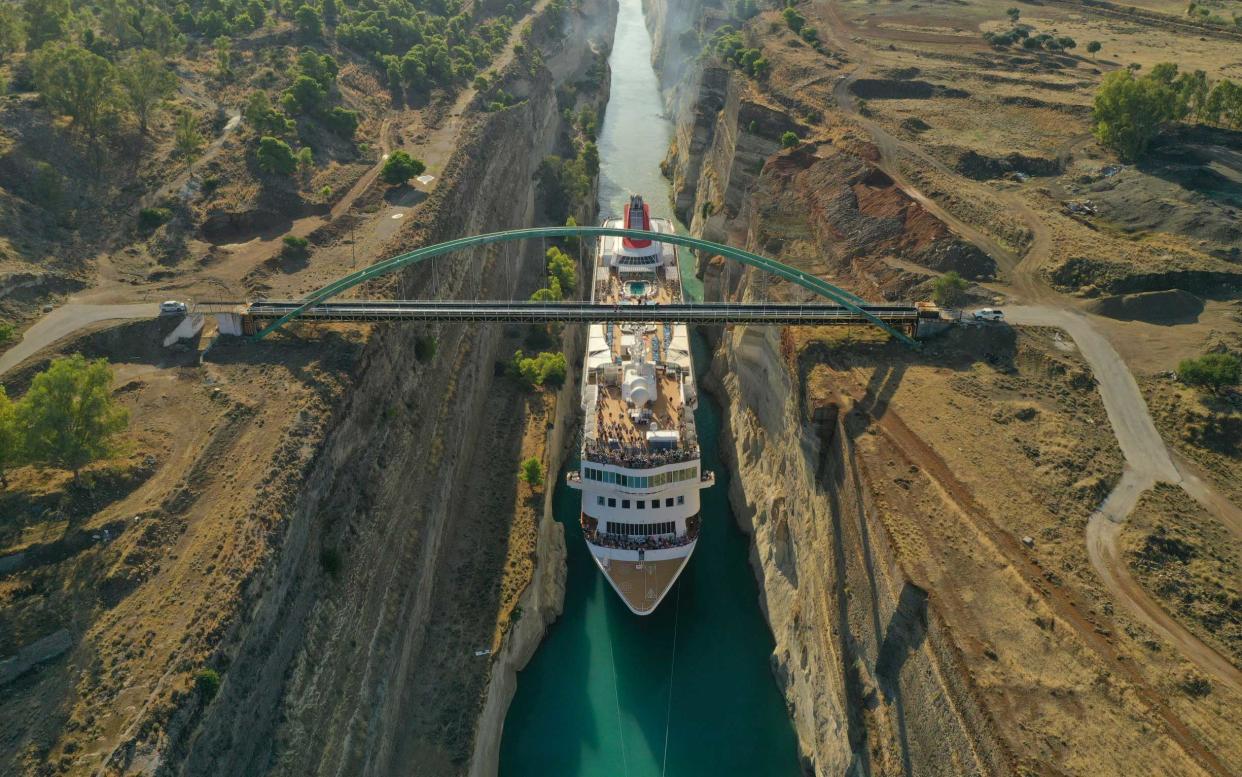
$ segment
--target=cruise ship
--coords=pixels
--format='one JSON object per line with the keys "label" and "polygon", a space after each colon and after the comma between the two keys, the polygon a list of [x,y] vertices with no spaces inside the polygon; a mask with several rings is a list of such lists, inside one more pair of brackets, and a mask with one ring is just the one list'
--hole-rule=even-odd
{"label": "cruise ship", "polygon": [[[584,426],[580,470],[569,473],[569,485],[581,491],[581,525],[586,544],[602,574],[630,610],[639,615],[651,614],[665,597],[692,556],[701,530],[700,491],[714,485],[714,474],[702,471],[694,417],[698,398],[686,326],[654,323],[591,323],[584,361],[582,395]],[[618,305],[655,305],[682,300],[682,288],[675,245],[610,236],[600,240],[593,266],[592,301]],[[632,196],[622,218],[607,218],[602,226],[671,233],[674,227],[667,219],[653,219],[641,196]]]}

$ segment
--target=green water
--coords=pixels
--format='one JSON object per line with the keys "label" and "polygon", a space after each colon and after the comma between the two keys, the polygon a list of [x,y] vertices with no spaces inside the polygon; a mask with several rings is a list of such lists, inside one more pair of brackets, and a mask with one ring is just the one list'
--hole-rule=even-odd
{"label": "green water", "polygon": [[[641,618],[630,613],[607,585],[589,556],[578,523],[580,496],[559,478],[554,496],[555,516],[564,526],[569,553],[565,608],[527,668],[519,675],[517,692],[505,721],[499,772],[505,777],[562,775],[641,777],[715,775],[799,775],[795,737],[768,663],[774,643],[757,605],[758,592],[748,561],[748,539],[737,528],[726,499],[729,478],[718,455],[719,409],[704,395],[696,414],[704,468],[716,471],[718,483],[702,496],[703,531],[692,560],[655,614]],[[671,217],[667,184],[657,169],[670,137],[650,62],[650,40],[642,20],[640,0],[622,0],[611,64],[613,76],[611,99],[601,137],[601,212],[617,214],[630,192],[645,194],[655,215]],[[701,376],[711,358],[702,338],[692,337],[696,368]],[[701,287],[687,283],[689,295],[698,298]]]}

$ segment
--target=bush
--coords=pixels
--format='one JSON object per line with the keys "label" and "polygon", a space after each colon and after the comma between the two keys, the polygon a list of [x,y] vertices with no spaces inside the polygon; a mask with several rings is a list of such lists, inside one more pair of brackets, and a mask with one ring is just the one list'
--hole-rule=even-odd
{"label": "bush", "polygon": [[356,111],[345,109],[338,106],[331,109],[323,118],[324,123],[331,132],[346,139],[352,138],[356,131],[359,123],[358,115]]}
{"label": "bush", "polygon": [[199,671],[195,676],[195,688],[203,702],[210,702],[218,693],[221,683],[220,675],[214,669],[206,668]]}
{"label": "bush", "polygon": [[15,327],[12,323],[5,321],[0,321],[0,345],[6,344],[14,339],[16,331]]}
{"label": "bush", "polygon": [[430,336],[418,336],[415,341],[415,357],[421,363],[427,363],[434,357],[437,350],[437,342],[435,338]]}
{"label": "bush", "polygon": [[390,185],[400,185],[405,183],[410,179],[423,173],[426,168],[423,162],[410,156],[407,152],[399,150],[392,153],[386,161],[381,171],[381,178]]}
{"label": "bush", "polygon": [[324,547],[320,549],[319,560],[322,569],[334,579],[338,577],[340,572],[343,567],[343,559],[339,550],[331,547]]}
{"label": "bush", "polygon": [[1180,362],[1177,371],[1179,379],[1186,384],[1218,391],[1229,386],[1237,385],[1242,377],[1242,359],[1232,353],[1208,353],[1196,358],[1187,359]]}
{"label": "bush", "polygon": [[308,238],[291,235],[287,235],[282,238],[283,245],[281,251],[282,256],[289,259],[301,259],[306,258],[309,254],[309,242]]}
{"label": "bush", "polygon": [[800,33],[805,23],[805,19],[795,8],[785,8],[782,15],[788,27],[795,33]]}
{"label": "bush", "polygon": [[969,285],[956,271],[949,271],[935,280],[933,284],[933,300],[938,306],[950,308],[960,307],[967,299],[966,291]]}
{"label": "bush", "polygon": [[780,140],[782,148],[792,148],[798,145],[799,141],[799,138],[797,134],[791,131],[786,131],[781,136]]}
{"label": "bush", "polygon": [[521,479],[533,488],[537,488],[543,485],[544,479],[544,474],[542,465],[538,458],[534,457],[526,458],[521,464],[520,469],[520,475]]}
{"label": "bush", "polygon": [[157,207],[148,207],[141,210],[139,214],[139,226],[144,230],[150,231],[156,229],[171,220],[172,214],[169,209]]}

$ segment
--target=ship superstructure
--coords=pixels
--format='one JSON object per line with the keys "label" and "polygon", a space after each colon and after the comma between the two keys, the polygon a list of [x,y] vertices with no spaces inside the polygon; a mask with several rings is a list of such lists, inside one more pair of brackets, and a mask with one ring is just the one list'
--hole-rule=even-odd
{"label": "ship superstructure", "polygon": [[[693,553],[701,529],[700,490],[714,485],[714,475],[702,471],[694,417],[697,393],[686,326],[654,323],[591,323],[583,373],[582,397],[584,428],[580,471],[570,473],[569,484],[582,492],[581,523],[587,546],[602,573],[632,612],[641,615],[652,613],[665,596]],[[675,245],[608,236],[600,240],[593,266],[592,301],[618,305],[655,305],[683,300]],[[648,207],[639,196],[632,196],[622,218],[608,218],[603,226],[671,233],[674,226],[666,219],[651,219]]]}

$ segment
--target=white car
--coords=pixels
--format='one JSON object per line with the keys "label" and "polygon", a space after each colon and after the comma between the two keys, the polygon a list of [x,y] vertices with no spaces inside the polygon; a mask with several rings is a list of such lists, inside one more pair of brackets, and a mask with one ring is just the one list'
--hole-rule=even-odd
{"label": "white car", "polygon": [[1000,322],[1004,320],[1003,310],[991,308],[984,308],[973,312],[973,319],[977,321],[985,321]]}
{"label": "white car", "polygon": [[186,303],[175,300],[168,300],[160,303],[159,308],[159,312],[161,316],[175,315],[180,314],[185,314],[188,309]]}

